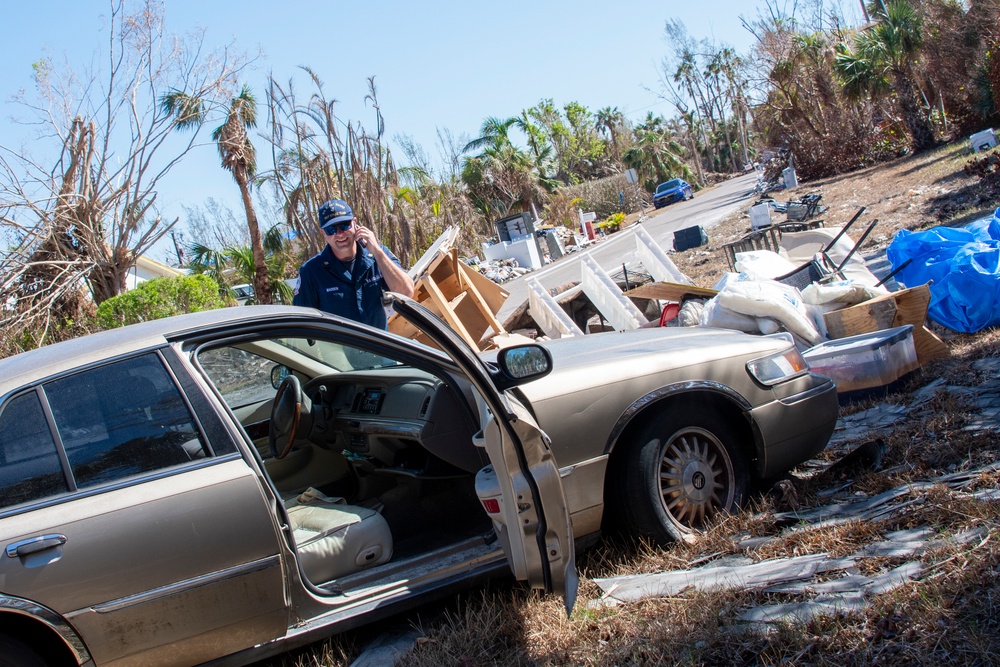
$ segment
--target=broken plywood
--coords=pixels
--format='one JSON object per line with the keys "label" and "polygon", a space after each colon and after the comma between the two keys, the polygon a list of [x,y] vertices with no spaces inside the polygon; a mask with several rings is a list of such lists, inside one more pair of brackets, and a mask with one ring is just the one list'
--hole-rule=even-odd
{"label": "broken plywood", "polygon": [[626,297],[661,300],[681,303],[688,298],[710,299],[718,294],[718,290],[691,285],[671,282],[648,283],[625,292]]}

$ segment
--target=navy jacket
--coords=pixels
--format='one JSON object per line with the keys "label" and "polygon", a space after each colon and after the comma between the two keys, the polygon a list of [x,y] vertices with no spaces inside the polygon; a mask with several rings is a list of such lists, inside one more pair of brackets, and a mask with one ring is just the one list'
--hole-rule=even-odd
{"label": "navy jacket", "polygon": [[[349,272],[349,266],[336,258],[329,246],[306,262],[300,270],[293,300],[294,305],[314,308],[383,329],[387,329],[387,320],[383,304],[383,293],[388,286],[371,253],[358,244],[354,262],[353,272]],[[384,252],[399,266],[399,260],[383,245]]]}

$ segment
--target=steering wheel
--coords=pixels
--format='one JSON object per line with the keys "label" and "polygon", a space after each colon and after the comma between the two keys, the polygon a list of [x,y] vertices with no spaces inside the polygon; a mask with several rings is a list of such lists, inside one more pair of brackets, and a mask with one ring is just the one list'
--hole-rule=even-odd
{"label": "steering wheel", "polygon": [[272,410],[269,426],[269,443],[272,456],[278,459],[283,459],[288,455],[296,438],[297,432],[304,412],[308,419],[311,415],[312,404],[308,397],[303,394],[300,382],[296,376],[290,374],[280,384],[272,405]]}

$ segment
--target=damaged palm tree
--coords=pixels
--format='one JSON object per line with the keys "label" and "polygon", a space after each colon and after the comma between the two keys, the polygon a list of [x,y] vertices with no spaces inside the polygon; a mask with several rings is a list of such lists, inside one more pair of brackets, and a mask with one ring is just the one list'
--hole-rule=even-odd
{"label": "damaged palm tree", "polygon": [[247,218],[254,268],[254,286],[257,302],[263,304],[272,303],[270,281],[257,217],[250,195],[249,181],[256,175],[256,152],[247,132],[256,126],[256,102],[248,87],[244,85],[239,95],[232,100],[225,123],[216,129],[211,136],[217,143],[223,168],[231,173],[239,188]]}
{"label": "damaged palm tree", "polygon": [[177,222],[164,220],[157,205],[158,183],[196,143],[198,132],[191,133],[185,142],[167,141],[176,134],[175,117],[160,107],[162,91],[177,90],[213,110],[244,63],[225,48],[207,53],[199,34],[181,41],[164,32],[162,8],[154,2],[142,3],[134,13],[127,13],[123,2],[113,2],[108,23],[108,45],[89,78],[56,69],[45,59],[35,65],[35,82],[41,100],[21,102],[59,143],[57,163],[48,166],[31,156],[26,147],[18,151],[0,145],[0,229],[9,247],[0,260],[0,321],[7,342],[23,340],[24,345],[42,345],[54,325],[63,326],[109,298],[122,292],[137,258],[151,248]]}
{"label": "damaged palm tree", "polygon": [[282,86],[272,79],[268,91],[268,102],[271,119],[271,138],[275,169],[261,176],[272,184],[285,202],[286,223],[296,236],[305,255],[320,251],[325,242],[319,233],[315,212],[323,202],[333,198],[342,198],[349,201],[361,224],[374,230],[381,241],[391,247],[405,265],[413,261],[415,250],[413,224],[400,195],[400,179],[389,149],[383,142],[385,127],[373,78],[369,78],[369,92],[364,99],[375,110],[377,131],[372,135],[358,123],[340,121],[335,112],[337,101],[326,97],[321,80],[312,70],[305,68],[316,90],[306,104],[298,100],[292,83]]}

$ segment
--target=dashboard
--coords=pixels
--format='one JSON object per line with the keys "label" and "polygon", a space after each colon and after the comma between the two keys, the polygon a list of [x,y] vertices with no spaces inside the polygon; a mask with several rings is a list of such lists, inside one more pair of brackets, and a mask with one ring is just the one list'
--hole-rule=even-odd
{"label": "dashboard", "polygon": [[466,396],[470,388],[453,386],[433,374],[408,366],[395,366],[385,368],[339,373],[317,377],[305,384],[304,391],[312,401],[321,433],[311,437],[320,446],[344,451],[352,459],[369,461],[375,470],[427,477],[448,477],[477,472],[486,462],[485,454],[473,444],[472,437],[479,429]]}

